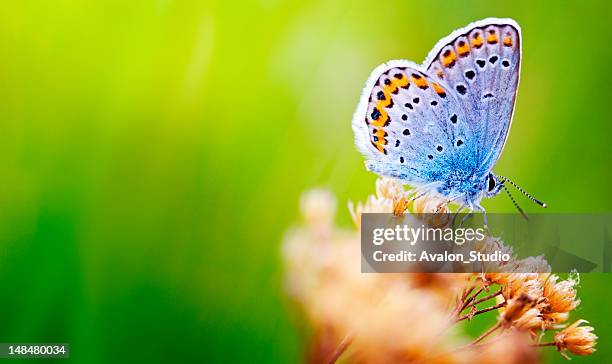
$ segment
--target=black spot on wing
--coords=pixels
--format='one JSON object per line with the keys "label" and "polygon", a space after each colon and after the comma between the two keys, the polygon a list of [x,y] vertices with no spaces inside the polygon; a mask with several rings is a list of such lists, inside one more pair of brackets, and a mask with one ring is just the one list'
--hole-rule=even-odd
{"label": "black spot on wing", "polygon": [[464,84],[459,84],[455,87],[457,91],[457,92],[462,95],[465,95],[467,91],[467,89]]}

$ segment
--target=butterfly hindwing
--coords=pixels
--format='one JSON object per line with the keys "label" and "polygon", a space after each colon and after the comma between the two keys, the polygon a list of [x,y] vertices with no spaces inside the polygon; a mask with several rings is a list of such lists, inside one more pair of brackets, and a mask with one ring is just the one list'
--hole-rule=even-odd
{"label": "butterfly hindwing", "polygon": [[433,50],[424,65],[437,82],[445,82],[456,96],[477,139],[468,142],[477,144],[477,174],[487,174],[501,154],[510,126],[519,80],[521,52],[520,28],[514,21],[507,19],[487,19],[458,30],[439,42]]}
{"label": "butterfly hindwing", "polygon": [[473,138],[473,132],[466,121],[466,116],[456,97],[444,80],[437,81],[419,66],[407,61],[392,61],[378,67],[370,76],[353,120],[357,146],[367,158],[368,168],[381,175],[409,180],[414,184],[444,181],[459,167],[456,160],[473,161],[468,155],[473,155],[475,151],[467,148],[465,141]]}

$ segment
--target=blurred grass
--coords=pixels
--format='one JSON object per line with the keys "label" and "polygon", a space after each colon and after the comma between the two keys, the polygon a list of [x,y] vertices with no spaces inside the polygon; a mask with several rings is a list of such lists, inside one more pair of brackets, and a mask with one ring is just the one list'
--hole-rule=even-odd
{"label": "blurred grass", "polygon": [[[489,16],[513,17],[522,25],[524,37],[522,79],[511,137],[495,170],[509,176],[549,204],[549,212],[610,212],[612,205],[609,134],[612,130],[609,114],[611,51],[608,46],[611,5],[593,1],[573,3],[559,1],[494,3],[483,1],[445,3],[390,1],[383,5],[362,1],[252,1],[224,2],[170,1],[21,1],[0,5],[0,117],[3,126],[0,135],[0,341],[70,341],[73,361],[93,363],[124,362],[293,362],[299,359],[302,346],[282,294],[282,267],[277,253],[284,229],[297,220],[297,202],[301,191],[316,185],[330,186],[342,207],[348,199],[360,200],[372,191],[375,177],[364,170],[363,161],[353,146],[350,120],[364,81],[375,65],[396,57],[420,62],[439,38],[472,21]],[[606,362],[610,358],[611,320],[608,313],[610,275],[583,275],[579,316],[590,319],[601,339],[598,353],[583,361]],[[484,202],[490,211],[514,211],[508,199],[499,198]],[[340,207],[339,223],[349,225],[348,213]],[[529,212],[537,208],[523,202]]]}

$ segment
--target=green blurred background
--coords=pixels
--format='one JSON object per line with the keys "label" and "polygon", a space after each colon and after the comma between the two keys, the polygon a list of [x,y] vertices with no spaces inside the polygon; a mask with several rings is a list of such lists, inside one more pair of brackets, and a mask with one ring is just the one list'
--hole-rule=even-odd
{"label": "green blurred background", "polygon": [[[404,58],[420,62],[438,39],[474,20],[490,16],[514,17],[523,28],[523,69],[516,113],[508,144],[495,170],[511,177],[550,205],[549,212],[611,212],[611,131],[611,5],[593,1],[465,1],[461,2],[401,1],[170,1],[22,1],[1,3],[0,8],[0,342],[71,342],[73,363],[150,362],[295,362],[301,359],[302,337],[283,293],[279,245],[285,228],[298,221],[298,200],[301,192],[314,186],[328,186],[338,195],[340,225],[350,225],[346,200],[360,200],[373,191],[375,176],[365,171],[362,158],[354,148],[350,121],[368,72],[387,59]],[[575,316],[590,320],[600,338],[597,354],[578,361],[608,363],[612,357],[611,275],[585,274],[579,292],[583,302]],[[509,199],[502,197],[484,202],[489,211],[514,211]],[[521,201],[528,211],[537,211],[537,206]],[[550,357],[565,362],[557,353]]]}

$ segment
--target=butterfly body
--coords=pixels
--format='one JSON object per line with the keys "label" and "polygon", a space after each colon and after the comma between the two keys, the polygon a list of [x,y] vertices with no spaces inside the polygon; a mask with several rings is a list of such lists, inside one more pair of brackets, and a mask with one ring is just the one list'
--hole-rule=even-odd
{"label": "butterfly body", "polygon": [[357,147],[366,158],[366,168],[380,175],[395,178],[428,192],[433,192],[470,208],[482,209],[480,202],[483,197],[489,197],[499,193],[501,183],[491,171],[503,149],[511,123],[520,73],[520,27],[511,19],[488,18],[458,30],[438,42],[422,65],[403,60],[390,61],[375,68],[367,82],[352,123]]}

